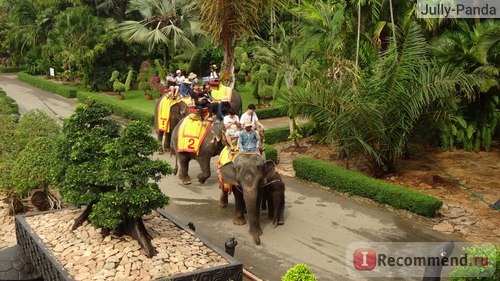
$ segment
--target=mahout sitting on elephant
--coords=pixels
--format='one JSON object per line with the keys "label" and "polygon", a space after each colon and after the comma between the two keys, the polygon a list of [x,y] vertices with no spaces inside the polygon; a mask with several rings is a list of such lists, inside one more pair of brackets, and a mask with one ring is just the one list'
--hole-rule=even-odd
{"label": "mahout sitting on elephant", "polygon": [[[239,153],[232,161],[220,167],[219,171],[223,182],[227,184],[233,185],[232,191],[235,198],[235,216],[233,223],[237,225],[242,225],[246,223],[244,215],[246,210],[251,234],[256,244],[260,244],[260,236],[262,233],[260,222],[260,209],[261,201],[263,196],[273,201],[273,217],[279,225],[283,223],[284,198],[284,184],[275,169],[277,165],[271,160],[265,161],[262,156],[256,153]],[[224,191],[220,201],[224,201],[224,194],[226,194],[225,200],[227,206],[227,192]],[[265,194],[263,189],[270,190],[270,192]],[[278,199],[274,202],[274,193]],[[220,202],[222,207],[224,202]]]}

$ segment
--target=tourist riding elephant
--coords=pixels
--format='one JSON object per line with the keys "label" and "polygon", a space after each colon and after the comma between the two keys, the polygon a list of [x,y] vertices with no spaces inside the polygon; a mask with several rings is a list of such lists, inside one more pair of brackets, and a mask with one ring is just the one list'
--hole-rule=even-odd
{"label": "tourist riding elephant", "polygon": [[[157,138],[162,144],[162,152],[169,150],[171,141],[171,133],[176,126],[180,121],[183,118],[188,115],[188,108],[187,104],[183,100],[170,106],[169,117],[162,121],[162,116],[158,116],[161,112],[161,103],[163,99],[168,98],[168,95],[162,95],[158,100],[155,106],[154,117],[154,127],[157,134]],[[239,114],[241,114],[242,106],[242,100],[240,94],[234,90],[232,90],[230,108],[234,110]],[[168,129],[164,130],[161,125],[161,122],[169,122]],[[171,151],[171,156],[175,153]]]}
{"label": "tourist riding elephant", "polygon": [[201,142],[198,153],[184,152],[178,152],[179,142],[178,138],[180,127],[181,122],[172,130],[171,147],[172,151],[176,154],[175,166],[174,171],[174,175],[179,171],[179,177],[184,184],[191,184],[191,179],[188,173],[189,165],[190,160],[196,159],[200,166],[202,172],[197,175],[199,183],[204,183],[211,175],[210,162],[211,158],[219,154],[222,150],[225,144],[225,138],[223,138],[223,132],[224,126],[223,122],[214,122],[211,127],[210,132],[207,133],[203,141]]}
{"label": "tourist riding elephant", "polygon": [[233,188],[233,192],[235,199],[235,217],[233,223],[237,225],[242,225],[246,223],[244,215],[245,210],[247,214],[250,228],[250,232],[256,244],[260,244],[260,235],[263,233],[260,225],[260,204],[263,194],[263,188],[274,190],[275,187],[280,190],[280,186],[284,188],[282,180],[272,180],[276,173],[275,169],[276,165],[272,160],[265,161],[259,154],[253,153],[241,153],[230,162],[220,168],[220,172],[223,182],[228,184],[237,185]]}

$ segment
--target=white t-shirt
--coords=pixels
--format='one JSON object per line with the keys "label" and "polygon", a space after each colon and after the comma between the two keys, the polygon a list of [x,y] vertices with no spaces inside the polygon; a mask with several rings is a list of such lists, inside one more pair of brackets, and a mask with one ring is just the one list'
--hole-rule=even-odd
{"label": "white t-shirt", "polygon": [[254,111],[252,115],[247,114],[249,113],[248,112],[244,112],[246,113],[243,113],[240,119],[241,124],[246,124],[244,123],[250,122],[253,126],[254,129],[255,127],[255,122],[259,120],[255,112]]}
{"label": "white t-shirt", "polygon": [[[236,136],[236,133],[240,131],[240,130],[237,125],[233,123],[228,127],[227,127],[226,131],[231,137]],[[239,117],[236,115],[235,114],[232,118],[230,115],[226,115],[223,119],[223,124],[226,125],[231,123],[232,122],[239,122]]]}

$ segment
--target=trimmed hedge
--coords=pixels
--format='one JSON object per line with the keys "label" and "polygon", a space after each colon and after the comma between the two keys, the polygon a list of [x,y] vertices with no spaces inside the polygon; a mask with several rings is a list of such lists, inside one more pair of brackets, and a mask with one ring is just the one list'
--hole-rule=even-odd
{"label": "trimmed hedge", "polygon": [[[279,142],[283,142],[288,140],[290,135],[290,131],[288,126],[284,127],[274,128],[266,129],[264,133],[265,137],[265,142],[268,144],[274,144]],[[309,136],[315,133],[316,132],[316,128],[314,124],[310,123],[302,125],[298,125],[298,133],[302,135],[304,137]]]}
{"label": "trimmed hedge", "polygon": [[[278,117],[286,116],[287,114],[287,112],[285,108],[281,106],[279,107],[260,108],[256,109],[256,113],[259,119],[264,119]],[[243,112],[246,111],[246,108],[243,108]]]}
{"label": "trimmed hedge", "polygon": [[38,77],[30,75],[24,72],[18,72],[17,75],[19,79],[36,87],[44,90],[52,92],[67,98],[75,98],[77,95],[77,89],[73,87],[65,85],[60,85],[48,80]]}
{"label": "trimmed hedge", "polygon": [[277,149],[273,146],[266,144],[264,144],[266,160],[271,160],[275,162],[277,165],[278,161],[278,153]]}
{"label": "trimmed hedge", "polygon": [[113,114],[126,118],[130,120],[136,120],[144,122],[149,125],[153,125],[154,114],[153,112],[149,113],[144,112],[127,106],[119,103],[114,103],[109,101],[109,99],[105,99],[94,93],[89,92],[79,91],[77,94],[78,101],[82,103],[86,102],[89,98],[93,98],[99,103],[107,105]]}
{"label": "trimmed hedge", "polygon": [[307,180],[316,182],[327,187],[350,194],[370,198],[376,202],[389,205],[398,209],[406,210],[427,217],[434,217],[443,203],[437,199],[420,192],[412,190],[403,186],[388,183],[372,178],[366,176],[361,173],[347,170],[327,162],[308,157],[301,157],[293,160],[293,166],[295,171],[296,177]]}
{"label": "trimmed hedge", "polygon": [[24,71],[26,69],[23,67],[4,67],[0,66],[0,73],[16,73],[20,71]]}

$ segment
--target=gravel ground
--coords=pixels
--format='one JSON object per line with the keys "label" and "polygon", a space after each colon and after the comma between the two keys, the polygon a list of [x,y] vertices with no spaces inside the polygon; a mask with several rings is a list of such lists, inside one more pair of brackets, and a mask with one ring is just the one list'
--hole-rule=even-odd
{"label": "gravel ground", "polygon": [[[205,245],[202,241],[176,225],[156,212],[143,218],[146,227],[153,238],[152,243],[159,252],[155,257],[148,258],[143,254],[137,241],[128,236],[119,237],[112,235],[102,238],[100,229],[96,229],[86,222],[74,231],[71,230],[74,220],[83,210],[74,209],[39,215],[25,218],[28,223],[43,241],[47,247],[75,280],[151,280],[161,277],[167,277],[182,273],[186,273],[229,263],[226,259]],[[7,205],[1,200],[0,205],[0,234],[1,240],[0,249],[15,245],[16,243],[13,217],[9,216]]]}

